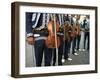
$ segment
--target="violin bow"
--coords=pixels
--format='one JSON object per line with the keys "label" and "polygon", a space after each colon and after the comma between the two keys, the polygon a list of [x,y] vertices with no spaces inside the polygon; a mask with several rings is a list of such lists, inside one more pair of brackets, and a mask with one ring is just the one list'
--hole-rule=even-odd
{"label": "violin bow", "polygon": [[56,18],[54,13],[54,22],[55,34],[55,39],[56,51],[56,65],[58,65],[58,54],[57,41],[57,37],[56,24]]}

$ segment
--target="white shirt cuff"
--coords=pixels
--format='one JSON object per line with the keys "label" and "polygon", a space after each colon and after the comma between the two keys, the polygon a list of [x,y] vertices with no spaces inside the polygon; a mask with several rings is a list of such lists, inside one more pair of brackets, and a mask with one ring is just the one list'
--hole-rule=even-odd
{"label": "white shirt cuff", "polygon": [[28,32],[27,37],[33,36],[33,33],[29,33]]}

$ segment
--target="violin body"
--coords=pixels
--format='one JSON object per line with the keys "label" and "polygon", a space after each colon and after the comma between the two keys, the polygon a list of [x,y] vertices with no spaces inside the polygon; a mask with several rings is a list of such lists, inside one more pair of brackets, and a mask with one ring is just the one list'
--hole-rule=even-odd
{"label": "violin body", "polygon": [[80,25],[78,24],[76,25],[77,29],[77,34],[75,35],[79,36],[80,34],[81,28],[80,30]]}
{"label": "violin body", "polygon": [[[80,36],[80,30],[81,32],[80,25],[79,23],[76,23],[76,36]],[[80,15],[77,15],[76,20],[79,21],[80,17]]]}
{"label": "violin body", "polygon": [[65,23],[64,26],[63,30],[64,32],[64,42],[65,40],[69,41],[73,38],[74,38],[75,35],[73,34],[75,34],[74,31],[73,27],[68,23]]}
{"label": "violin body", "polygon": [[76,25],[74,25],[73,28],[74,37],[76,37],[80,35],[80,30],[81,32],[80,27],[80,25],[78,24]]}
{"label": "violin body", "polygon": [[[56,28],[55,28],[54,23],[54,21],[50,21],[48,24],[48,28],[49,34],[45,42],[47,47],[50,48],[56,48],[57,47],[57,49],[60,45],[60,37],[59,37],[56,35],[55,36],[54,28],[56,29],[56,33],[59,31],[59,23],[56,22],[55,25],[56,23]],[[55,42],[55,40],[56,40],[56,41]],[[57,45],[56,44],[57,42]]]}

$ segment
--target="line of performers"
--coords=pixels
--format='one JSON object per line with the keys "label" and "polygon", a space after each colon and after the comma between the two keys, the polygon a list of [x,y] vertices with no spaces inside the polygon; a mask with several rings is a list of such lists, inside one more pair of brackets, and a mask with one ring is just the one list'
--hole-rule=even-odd
{"label": "line of performers", "polygon": [[[67,14],[61,14],[43,13],[36,13],[26,12],[26,27],[27,37],[27,41],[30,45],[34,45],[35,54],[36,64],[37,67],[41,66],[43,58],[43,54],[44,56],[44,66],[50,66],[61,65],[63,64],[63,60],[72,60],[69,56],[70,52],[71,53],[74,55],[79,55],[75,52],[79,50],[80,50],[80,42],[82,35],[81,37],[81,32],[84,32],[84,46],[83,50],[86,50],[86,46],[88,51],[89,49],[89,28],[90,24],[89,19],[90,19],[89,15],[84,15],[83,19],[82,16],[83,15]],[[72,47],[71,49],[71,45],[72,43]],[[72,49],[71,51],[69,50]]]}

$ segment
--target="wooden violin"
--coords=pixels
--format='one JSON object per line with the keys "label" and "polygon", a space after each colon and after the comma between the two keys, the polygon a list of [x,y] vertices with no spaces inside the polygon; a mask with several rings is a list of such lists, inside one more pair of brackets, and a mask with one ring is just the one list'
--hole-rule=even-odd
{"label": "wooden violin", "polygon": [[54,16],[53,14],[52,19],[50,22],[49,20],[48,27],[49,34],[46,40],[46,46],[49,48],[58,48],[60,45],[60,38],[57,36],[57,32],[59,32],[59,24],[56,19],[55,14]]}
{"label": "wooden violin", "polygon": [[69,22],[66,22],[64,25],[64,29],[63,27],[64,31],[64,42],[65,40],[70,41],[70,39],[74,37],[74,32],[73,28]]}

